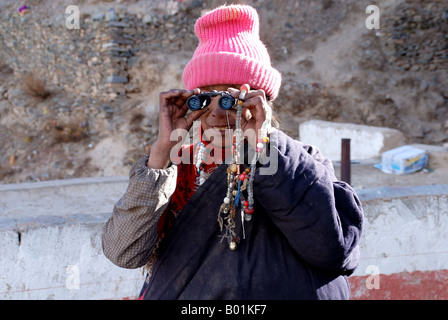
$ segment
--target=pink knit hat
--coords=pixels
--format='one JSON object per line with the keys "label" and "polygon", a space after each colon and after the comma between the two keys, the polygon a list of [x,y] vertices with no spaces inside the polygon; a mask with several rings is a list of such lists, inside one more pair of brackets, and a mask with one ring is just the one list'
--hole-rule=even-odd
{"label": "pink knit hat", "polygon": [[195,33],[199,39],[199,43],[190,62],[186,65],[183,75],[183,81],[186,89],[191,90],[198,87],[222,84],[249,84],[252,89],[263,89],[272,101],[277,97],[281,83],[281,74],[271,66],[270,58],[266,48],[259,38],[259,21],[257,12],[254,8],[244,5],[232,5],[217,8],[198,19],[195,25]]}

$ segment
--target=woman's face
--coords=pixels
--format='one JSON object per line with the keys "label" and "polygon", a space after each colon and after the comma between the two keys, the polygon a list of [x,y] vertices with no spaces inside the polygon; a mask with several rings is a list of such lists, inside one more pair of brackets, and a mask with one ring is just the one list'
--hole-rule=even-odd
{"label": "woman's face", "polygon": [[[213,97],[208,109],[200,118],[202,129],[203,141],[211,141],[212,144],[217,147],[228,147],[232,145],[232,138],[235,127],[236,112],[234,109],[224,110],[219,107],[218,103],[220,96]],[[227,91],[231,87],[237,89],[241,86],[229,85],[213,85],[215,86],[202,87],[200,92],[209,92],[214,90],[221,91]],[[241,122],[241,126],[243,129],[246,123],[250,118],[251,114],[247,109],[243,109]]]}

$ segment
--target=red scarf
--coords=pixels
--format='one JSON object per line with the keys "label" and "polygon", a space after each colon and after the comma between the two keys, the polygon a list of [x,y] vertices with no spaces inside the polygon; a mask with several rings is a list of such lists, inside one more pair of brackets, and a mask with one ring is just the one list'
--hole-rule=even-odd
{"label": "red scarf", "polygon": [[[185,152],[189,152],[189,163],[180,163],[177,167],[177,181],[176,188],[172,196],[169,204],[167,208],[160,218],[158,226],[158,236],[164,238],[166,232],[170,229],[174,222],[174,220],[192,196],[198,187],[196,183],[197,179],[197,173],[195,163],[193,163],[194,153],[196,152],[197,144],[191,144],[193,145],[183,146],[179,152],[179,161],[184,156],[185,158]],[[202,143],[207,147],[209,147],[206,157],[204,170],[207,174],[211,174],[218,165],[215,162],[213,151],[209,141],[203,141],[202,136],[202,130],[200,125],[199,128],[199,136]],[[221,151],[222,158],[224,159],[227,150],[224,147]],[[220,159],[221,163],[225,161]]]}

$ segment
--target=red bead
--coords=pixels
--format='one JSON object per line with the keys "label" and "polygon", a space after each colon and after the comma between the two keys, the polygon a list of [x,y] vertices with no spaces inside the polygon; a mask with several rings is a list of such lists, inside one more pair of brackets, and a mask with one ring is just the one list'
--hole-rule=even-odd
{"label": "red bead", "polygon": [[254,213],[254,208],[247,208],[249,207],[245,208],[245,213],[251,215]]}
{"label": "red bead", "polygon": [[240,174],[239,176],[239,180],[244,181],[246,177],[246,175],[244,174]]}
{"label": "red bead", "polygon": [[244,201],[243,205],[246,207],[248,207],[249,204],[247,200],[245,201]]}

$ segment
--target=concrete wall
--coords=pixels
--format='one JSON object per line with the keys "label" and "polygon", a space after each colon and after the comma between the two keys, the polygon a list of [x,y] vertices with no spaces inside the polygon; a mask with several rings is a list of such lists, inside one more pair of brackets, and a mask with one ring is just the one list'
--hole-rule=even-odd
{"label": "concrete wall", "polygon": [[[135,298],[139,293],[144,277],[141,270],[127,270],[116,267],[101,254],[101,227],[110,215],[113,206],[126,189],[127,177],[108,178],[93,178],[8,185],[0,185],[0,299],[112,299]],[[448,271],[448,185],[419,187],[385,188],[358,190],[365,212],[364,234],[361,243],[361,265],[350,279],[352,290],[352,299],[448,299],[447,289]]]}
{"label": "concrete wall", "polygon": [[352,159],[360,160],[381,157],[382,152],[401,146],[405,141],[404,136],[400,131],[389,128],[378,127],[348,123],[340,123],[318,120],[309,120],[300,124],[299,130],[300,140],[305,143],[313,145],[320,149],[320,151],[333,161],[339,161],[341,158],[341,139],[345,138],[351,140],[350,150]]}
{"label": "concrete wall", "polygon": [[361,264],[350,280],[352,288],[352,299],[448,299],[448,185],[434,185],[430,186],[385,188],[359,190],[358,193],[362,201],[365,215],[363,237],[361,243]]}
{"label": "concrete wall", "polygon": [[127,177],[96,178],[65,180],[0,186],[0,299],[112,299],[135,298],[141,288],[144,277],[141,270],[128,270],[117,267],[104,257],[101,246],[101,234],[103,225],[110,215],[114,204],[122,195],[127,185]]}

